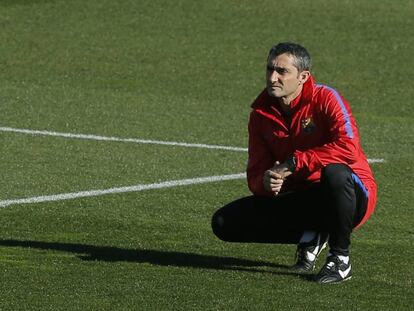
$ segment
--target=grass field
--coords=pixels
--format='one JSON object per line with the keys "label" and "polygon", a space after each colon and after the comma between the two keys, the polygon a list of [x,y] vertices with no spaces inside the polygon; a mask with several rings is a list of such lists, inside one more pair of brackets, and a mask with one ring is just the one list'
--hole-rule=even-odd
{"label": "grass field", "polygon": [[[414,116],[413,93],[414,0],[279,1],[101,0],[0,0],[0,127],[164,141],[244,147],[248,144],[246,126],[251,102],[264,86],[264,67],[268,48],[280,41],[297,41],[308,48],[314,60],[314,74],[319,82],[338,89],[350,103],[359,125],[364,149],[368,157],[385,159],[385,163],[372,164],[379,188],[377,211],[367,224],[353,234],[352,246],[353,280],[337,286],[319,286],[285,268],[293,262],[295,246],[226,244],[215,238],[210,230],[210,219],[213,212],[225,203],[249,193],[244,179],[28,204],[16,204],[0,208],[0,310],[413,310],[413,170]],[[0,201],[48,195],[242,173],[247,159],[246,152],[126,142],[88,140],[18,133],[0,130]]]}

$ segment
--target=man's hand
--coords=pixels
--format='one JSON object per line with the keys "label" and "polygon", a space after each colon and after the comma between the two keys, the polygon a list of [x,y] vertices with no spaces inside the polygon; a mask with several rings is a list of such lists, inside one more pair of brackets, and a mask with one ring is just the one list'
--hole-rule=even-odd
{"label": "man's hand", "polygon": [[264,187],[267,191],[272,192],[276,195],[279,193],[283,184],[284,180],[281,175],[269,169],[270,170],[265,171],[264,177],[263,180]]}
{"label": "man's hand", "polygon": [[274,165],[270,170],[276,173],[281,176],[281,178],[285,179],[287,177],[293,173],[289,170],[289,167],[287,163],[285,162],[281,164],[277,161],[276,161]]}
{"label": "man's hand", "polygon": [[280,164],[277,160],[273,167],[265,172],[263,179],[264,188],[268,191],[272,192],[275,194],[273,195],[278,195],[286,178],[287,177],[293,173],[288,169],[288,165],[285,163]]}

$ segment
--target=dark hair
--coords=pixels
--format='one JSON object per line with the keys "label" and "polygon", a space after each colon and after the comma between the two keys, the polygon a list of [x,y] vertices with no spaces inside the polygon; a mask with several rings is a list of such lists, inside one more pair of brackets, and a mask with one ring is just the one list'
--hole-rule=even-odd
{"label": "dark hair", "polygon": [[310,70],[311,66],[311,59],[310,55],[306,49],[302,46],[298,44],[289,42],[282,42],[275,45],[270,49],[268,57],[269,59],[271,56],[275,57],[280,55],[286,53],[294,57],[294,64],[300,73],[304,70]]}

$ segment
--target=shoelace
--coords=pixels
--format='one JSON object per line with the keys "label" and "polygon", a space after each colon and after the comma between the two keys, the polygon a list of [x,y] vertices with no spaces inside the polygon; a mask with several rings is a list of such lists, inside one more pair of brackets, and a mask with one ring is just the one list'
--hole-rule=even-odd
{"label": "shoelace", "polygon": [[328,257],[327,261],[323,268],[323,271],[338,271],[340,263],[341,263],[337,257],[331,256],[333,257]]}

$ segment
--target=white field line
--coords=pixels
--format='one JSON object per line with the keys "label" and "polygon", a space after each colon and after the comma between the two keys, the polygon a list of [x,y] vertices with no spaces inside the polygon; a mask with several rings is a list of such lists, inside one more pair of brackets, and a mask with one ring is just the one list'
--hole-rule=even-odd
{"label": "white field line", "polygon": [[0,132],[9,132],[41,136],[49,136],[70,138],[75,139],[79,139],[101,141],[126,142],[130,143],[145,144],[151,144],[173,146],[196,148],[215,149],[233,151],[247,151],[247,148],[235,147],[230,146],[212,145],[192,143],[177,142],[169,141],[148,140],[132,138],[109,137],[96,135],[80,134],[66,133],[50,131],[38,130],[22,129],[6,127],[0,127]]}
{"label": "white field line", "polygon": [[385,159],[379,158],[373,158],[371,159],[367,159],[369,163],[382,163],[386,162]]}
{"label": "white field line", "polygon": [[[25,134],[41,136],[49,136],[89,140],[104,141],[125,142],[141,144],[152,144],[196,148],[214,149],[234,151],[247,152],[247,148],[228,146],[216,145],[200,144],[192,143],[176,142],[168,141],[148,140],[133,138],[129,138],[111,137],[95,135],[67,133],[50,131],[40,130],[21,129],[17,128],[5,127],[0,127],[0,132],[9,132]],[[368,159],[368,163],[384,163],[386,159]]]}
{"label": "white field line", "polygon": [[[66,200],[84,197],[88,197],[119,193],[132,192],[137,192],[152,189],[157,189],[213,182],[245,178],[246,173],[239,173],[241,174],[222,175],[179,180],[174,180],[151,184],[142,184],[131,186],[96,190],[92,190],[70,193],[66,193],[17,199],[6,200],[0,201],[0,207],[4,207],[17,204],[24,204],[45,202]],[[23,129],[4,127],[0,127],[0,132],[9,132],[33,135],[61,137],[79,139],[102,141],[126,142],[142,144],[152,144],[187,147],[200,148],[215,149],[246,152],[247,148],[236,147],[216,145],[198,144],[178,142],[150,140],[131,138],[108,137],[104,136],[66,133],[50,131]],[[384,163],[385,159],[377,159],[367,159],[371,163]]]}
{"label": "white field line", "polygon": [[236,174],[212,176],[178,180],[172,180],[158,183],[146,184],[141,184],[130,186],[105,189],[84,191],[41,196],[23,198],[21,199],[13,199],[0,201],[0,207],[6,207],[11,205],[36,203],[57,201],[105,195],[132,192],[138,192],[146,190],[169,188],[179,186],[184,186],[214,182],[246,178],[246,173],[239,173],[241,174]]}

